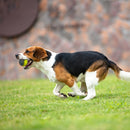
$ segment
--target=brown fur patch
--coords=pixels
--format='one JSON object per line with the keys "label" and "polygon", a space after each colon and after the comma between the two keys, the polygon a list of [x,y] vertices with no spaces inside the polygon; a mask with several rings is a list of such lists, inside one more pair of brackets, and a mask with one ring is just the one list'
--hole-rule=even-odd
{"label": "brown fur patch", "polygon": [[105,61],[99,60],[95,62],[89,67],[90,68],[86,71],[90,72],[95,71],[106,64],[103,62]]}
{"label": "brown fur patch", "polygon": [[108,67],[106,66],[104,66],[100,68],[97,70],[97,76],[99,79],[99,81],[103,80],[103,78],[104,80],[108,73]]}
{"label": "brown fur patch", "polygon": [[63,82],[70,87],[72,87],[74,83],[75,79],[72,75],[68,72],[67,71],[61,63],[58,64],[54,66],[54,70],[56,74],[56,79],[61,82]]}
{"label": "brown fur patch", "polygon": [[108,67],[104,61],[100,60],[99,60],[95,62],[89,67],[90,68],[86,71],[90,72],[97,71],[97,76],[99,79],[99,81],[103,80],[103,78],[104,80],[108,72]]}
{"label": "brown fur patch", "polygon": [[118,78],[119,78],[119,73],[122,69],[118,67],[115,63],[111,61],[110,63],[110,67],[115,73]]}
{"label": "brown fur patch", "polygon": [[24,55],[33,60],[33,61],[37,61],[37,62],[41,60],[42,58],[42,60],[46,59],[47,55],[46,49],[45,51],[43,48],[34,46],[33,47],[27,48],[24,53]]}

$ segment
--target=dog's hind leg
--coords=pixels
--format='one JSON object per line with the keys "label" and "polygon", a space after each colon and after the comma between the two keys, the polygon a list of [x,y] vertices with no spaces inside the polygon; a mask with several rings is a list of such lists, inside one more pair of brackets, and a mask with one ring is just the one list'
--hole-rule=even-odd
{"label": "dog's hind leg", "polygon": [[[87,93],[87,89],[86,84],[85,82],[81,82],[80,91],[86,94]],[[69,92],[68,95],[72,97],[75,97],[76,95],[76,93],[74,92]]]}
{"label": "dog's hind leg", "polygon": [[85,82],[81,82],[80,91],[86,93],[87,93],[87,87]]}
{"label": "dog's hind leg", "polygon": [[82,92],[81,92],[76,83],[75,81],[73,85],[71,88],[71,90],[72,90],[74,95],[77,96],[86,96],[86,94]]}
{"label": "dog's hind leg", "polygon": [[82,100],[88,100],[94,98],[96,95],[95,87],[98,83],[100,81],[104,79],[105,79],[105,78],[107,75],[108,71],[108,67],[106,65],[101,67],[95,71],[91,72],[86,72],[85,77],[85,81],[87,86],[87,90],[88,92],[87,97],[86,97]]}
{"label": "dog's hind leg", "polygon": [[85,80],[87,88],[87,92],[88,92],[87,96],[84,98],[82,99],[85,100],[89,100],[95,97],[96,95],[95,86],[98,84],[99,78],[96,77],[97,74],[96,71],[94,72],[86,72],[85,76]]}

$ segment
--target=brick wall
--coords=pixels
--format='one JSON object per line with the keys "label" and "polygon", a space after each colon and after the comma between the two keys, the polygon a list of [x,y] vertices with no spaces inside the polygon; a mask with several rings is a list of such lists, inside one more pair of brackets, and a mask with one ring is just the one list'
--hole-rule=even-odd
{"label": "brick wall", "polygon": [[52,0],[41,0],[39,7],[40,9],[38,16],[37,21],[33,27],[27,32],[23,35],[16,38],[8,39],[4,38],[0,38],[0,79],[3,80],[7,79],[8,80],[14,79],[33,78],[46,77],[42,73],[37,70],[33,68],[29,70],[25,71],[22,67],[19,66],[15,58],[15,53],[24,51],[24,49],[30,46],[35,45],[41,46],[57,52],[70,52],[88,50],[92,50],[99,51],[103,53],[116,62],[122,68],[127,71],[130,71],[129,65],[130,65],[130,0]]}

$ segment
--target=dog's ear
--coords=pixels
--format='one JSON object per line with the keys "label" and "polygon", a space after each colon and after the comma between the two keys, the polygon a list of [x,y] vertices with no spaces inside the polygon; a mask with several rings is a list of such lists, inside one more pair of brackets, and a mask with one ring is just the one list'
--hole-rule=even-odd
{"label": "dog's ear", "polygon": [[47,57],[47,53],[46,52],[43,48],[39,47],[38,47],[34,50],[33,57],[34,57],[39,60],[43,59],[41,60],[43,60]]}

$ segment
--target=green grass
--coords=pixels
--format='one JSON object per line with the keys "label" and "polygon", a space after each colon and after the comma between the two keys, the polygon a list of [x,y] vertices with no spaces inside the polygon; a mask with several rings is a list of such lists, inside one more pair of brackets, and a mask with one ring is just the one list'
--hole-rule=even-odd
{"label": "green grass", "polygon": [[[75,98],[70,97],[66,99],[62,99],[54,96],[52,92],[55,84],[47,80],[40,79],[30,80],[6,81],[0,81],[0,130],[88,130],[119,130],[130,130],[130,82],[122,81],[113,76],[109,76],[96,87],[97,97],[92,100],[88,101],[82,101],[80,97],[73,97]],[[61,92],[68,93],[70,90],[66,85]]]}

